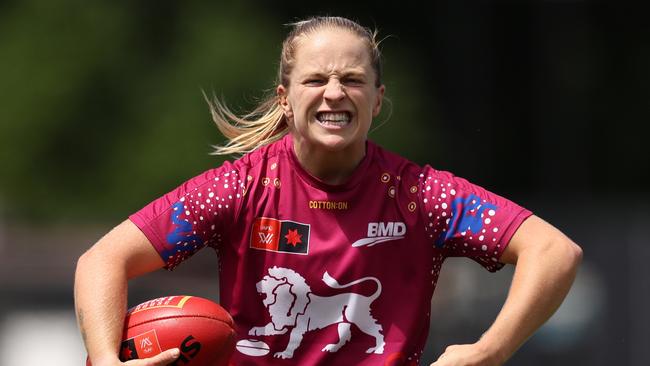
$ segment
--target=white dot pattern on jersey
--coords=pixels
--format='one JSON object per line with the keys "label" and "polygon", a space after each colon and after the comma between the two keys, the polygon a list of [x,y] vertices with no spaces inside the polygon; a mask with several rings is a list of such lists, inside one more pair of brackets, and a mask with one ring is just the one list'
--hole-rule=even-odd
{"label": "white dot pattern on jersey", "polygon": [[[480,262],[488,270],[498,269],[501,265],[498,261],[497,256],[501,247],[499,241],[499,228],[494,226],[494,217],[498,209],[491,208],[495,206],[471,192],[465,192],[455,184],[430,175],[420,174],[420,189],[426,223],[425,228],[432,243],[448,233],[450,222],[454,222],[454,214],[453,205],[459,206],[463,200],[467,200],[468,206],[473,208],[467,210],[466,215],[476,216],[480,211],[481,229],[478,233],[474,233],[466,227],[456,228],[457,233],[444,241],[444,247],[459,255],[473,258]],[[436,278],[440,270],[434,267]],[[484,204],[488,209],[480,209]]]}
{"label": "white dot pattern on jersey", "polygon": [[243,196],[244,184],[234,169],[216,177],[185,193],[178,201],[183,204],[182,211],[178,219],[191,224],[192,233],[185,233],[184,239],[173,243],[175,249],[166,252],[167,256],[166,264],[168,269],[172,269],[205,246],[213,246],[217,249],[223,238],[218,231],[220,227],[219,221],[227,211],[234,209],[235,201]]}

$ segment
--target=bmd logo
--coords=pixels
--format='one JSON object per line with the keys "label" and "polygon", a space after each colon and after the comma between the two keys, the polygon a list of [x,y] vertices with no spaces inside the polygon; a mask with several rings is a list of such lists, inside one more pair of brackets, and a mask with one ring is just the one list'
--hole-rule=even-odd
{"label": "bmd logo", "polygon": [[402,222],[370,222],[368,224],[367,237],[356,241],[352,245],[353,247],[366,246],[371,246],[388,241],[403,239],[406,233],[406,225]]}
{"label": "bmd logo", "polygon": [[404,235],[406,231],[406,227],[404,223],[400,222],[379,222],[375,223],[368,223],[368,237],[400,237]]}

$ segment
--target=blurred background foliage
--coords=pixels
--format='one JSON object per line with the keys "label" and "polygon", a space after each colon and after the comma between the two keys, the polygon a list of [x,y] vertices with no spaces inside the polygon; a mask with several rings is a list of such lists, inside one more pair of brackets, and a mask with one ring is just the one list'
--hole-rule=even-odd
{"label": "blurred background foliage", "polygon": [[140,1],[124,2],[97,1],[81,6],[76,1],[6,1],[0,5],[0,68],[2,75],[0,119],[0,207],[9,220],[96,220],[120,218],[187,178],[222,161],[208,155],[211,145],[223,141],[210,121],[201,90],[223,97],[235,110],[246,111],[273,85],[280,43],[286,31],[281,25],[311,14],[342,14],[379,28],[384,41],[385,79],[392,108],[378,120],[390,119],[370,137],[420,163],[428,163],[480,181],[499,191],[563,191],[576,183],[581,191],[647,191],[649,158],[646,150],[650,51],[646,21],[641,24],[633,10],[605,3],[536,1],[532,2],[437,2],[425,13],[418,4],[388,4],[368,9],[365,2],[320,8],[297,1],[277,2],[245,1],[217,2]]}
{"label": "blurred background foliage", "polygon": [[500,192],[617,192],[621,189],[647,193],[650,165],[645,143],[647,136],[650,49],[646,24],[630,9],[602,3],[541,1],[523,2],[434,2],[430,12],[410,2],[369,7],[368,3],[316,6],[297,1],[276,2],[248,1],[211,2],[147,1],[115,2],[98,0],[81,6],[77,1],[6,1],[0,5],[0,72],[2,76],[0,119],[0,206],[6,219],[38,222],[119,219],[188,178],[223,161],[208,154],[212,145],[223,141],[211,121],[201,91],[221,97],[236,110],[244,112],[273,87],[280,43],[287,30],[281,25],[314,14],[341,14],[379,28],[385,55],[385,79],[391,104],[377,122],[387,120],[370,138],[416,161],[452,171]]}
{"label": "blurred background foliage", "polygon": [[[28,220],[39,222],[117,219],[177,185],[185,179],[221,162],[221,158],[208,155],[212,145],[224,141],[210,120],[202,90],[221,98],[236,111],[245,112],[274,86],[280,44],[286,30],[280,25],[298,18],[277,19],[258,9],[258,3],[247,1],[198,5],[190,2],[126,2],[94,1],[91,6],[79,7],[75,1],[52,2],[31,0],[5,4],[0,15],[0,66],[3,81],[0,115],[0,163],[3,167],[0,194],[4,216],[11,220]],[[377,132],[379,139],[392,140],[395,147],[412,140],[425,145],[429,140],[416,124],[395,121],[415,121],[424,109],[410,94],[419,87],[408,54],[391,40],[395,47],[387,58],[387,83],[393,84],[389,96],[395,104],[389,123]],[[411,156],[425,158],[428,152],[413,149]],[[391,113],[387,112],[379,119],[384,122]]]}
{"label": "blurred background foliage", "polygon": [[247,92],[269,86],[273,72],[273,63],[270,57],[275,51],[279,30],[262,17],[235,17],[216,6],[204,8],[172,2],[148,3],[144,2],[122,3],[99,1],[88,7],[76,7],[74,0],[64,4],[45,1],[27,1],[5,6],[0,24],[0,67],[3,71],[1,163],[3,167],[2,194],[7,217],[46,220],[65,218],[73,220],[123,216],[125,212],[179,183],[181,179],[219,162],[208,156],[210,145],[219,141],[216,129],[211,126],[206,106],[201,97],[201,88],[233,97],[227,101],[238,104]]}

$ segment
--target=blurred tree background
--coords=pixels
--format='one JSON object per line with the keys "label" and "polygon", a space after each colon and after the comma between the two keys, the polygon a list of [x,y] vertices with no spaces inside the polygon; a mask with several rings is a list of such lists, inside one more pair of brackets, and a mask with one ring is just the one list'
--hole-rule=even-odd
{"label": "blurred tree background", "polygon": [[342,14],[379,29],[385,55],[385,79],[393,113],[370,138],[414,160],[447,169],[499,191],[570,194],[599,192],[648,191],[649,155],[646,151],[650,49],[647,23],[638,13],[612,2],[594,3],[583,1],[480,2],[444,1],[432,3],[432,10],[424,11],[419,4],[399,3],[371,6],[364,2],[316,7],[301,1],[270,2],[254,1],[219,2],[139,1],[126,2],[94,1],[82,7],[73,1],[5,1],[0,7],[0,68],[2,75],[0,119],[0,161],[3,178],[0,182],[0,204],[7,220],[67,221],[117,219],[193,175],[222,161],[208,155],[212,145],[223,141],[211,122],[200,90],[215,93],[240,112],[251,108],[257,98],[273,88],[279,45],[286,31],[281,25],[311,14]]}
{"label": "blurred tree background", "polygon": [[[429,2],[327,2],[239,0],[214,2],[146,1],[3,0],[0,4],[0,249],[2,256],[0,291],[18,298],[0,305],[0,310],[14,309],[30,301],[60,303],[71,309],[71,277],[75,258],[102,233],[134,211],[189,178],[223,162],[221,157],[210,156],[211,146],[224,141],[212,123],[201,91],[221,97],[236,111],[249,111],[257,99],[273,90],[281,42],[287,31],[285,24],[312,15],[345,15],[379,31],[384,53],[386,93],[391,102],[375,123],[381,126],[369,136],[382,145],[417,162],[450,171],[525,205],[566,231],[584,247],[588,288],[597,292],[604,310],[592,304],[592,314],[607,320],[582,327],[592,334],[561,354],[565,364],[645,364],[640,344],[647,344],[650,317],[640,310],[650,307],[649,269],[641,263],[650,259],[647,237],[650,179],[649,127],[650,113],[650,25],[644,12],[624,2],[540,0],[522,1],[484,1],[444,0]],[[460,321],[453,314],[448,329],[441,324],[432,340],[434,355],[450,342],[453,327],[465,327],[456,339],[472,340],[487,325]],[[520,356],[520,364],[558,364],[557,352],[545,359],[540,348]],[[498,309],[499,296],[477,303]],[[448,295],[456,291],[441,278],[441,292]],[[589,307],[582,297],[577,308]]]}

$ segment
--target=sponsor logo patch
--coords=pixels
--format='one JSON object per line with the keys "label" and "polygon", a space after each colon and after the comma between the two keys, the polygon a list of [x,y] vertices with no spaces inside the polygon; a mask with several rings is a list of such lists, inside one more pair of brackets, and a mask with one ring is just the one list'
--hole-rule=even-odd
{"label": "sponsor logo patch", "polygon": [[251,233],[250,244],[251,248],[269,251],[304,255],[308,254],[309,247],[310,225],[298,222],[287,220],[281,220],[270,218],[258,218],[254,221]]}
{"label": "sponsor logo patch", "polygon": [[352,247],[369,246],[373,246],[377,244],[389,241],[403,239],[406,233],[406,225],[402,222],[370,222],[368,225],[367,237],[356,241],[352,245]]}

